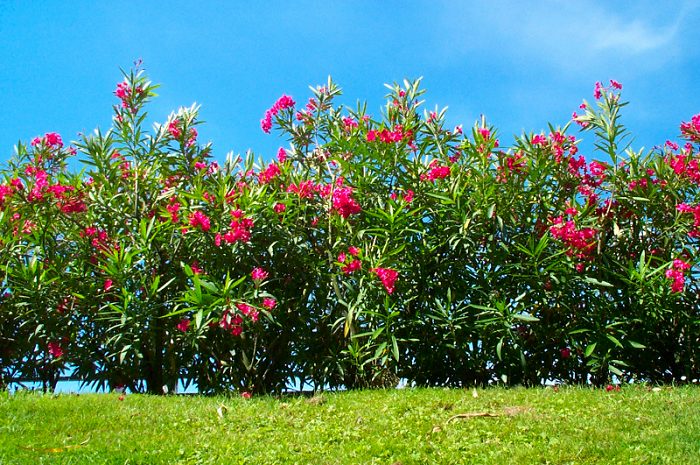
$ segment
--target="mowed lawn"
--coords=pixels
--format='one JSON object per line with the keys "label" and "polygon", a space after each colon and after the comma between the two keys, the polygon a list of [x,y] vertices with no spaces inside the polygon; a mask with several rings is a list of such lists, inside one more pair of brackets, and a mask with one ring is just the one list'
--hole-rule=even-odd
{"label": "mowed lawn", "polygon": [[636,386],[614,391],[589,388],[561,388],[461,390],[451,389],[411,389],[326,393],[312,397],[301,396],[252,398],[224,397],[126,395],[121,401],[118,394],[44,395],[32,393],[0,394],[0,464],[403,464],[700,464],[700,388],[692,386],[655,388]]}

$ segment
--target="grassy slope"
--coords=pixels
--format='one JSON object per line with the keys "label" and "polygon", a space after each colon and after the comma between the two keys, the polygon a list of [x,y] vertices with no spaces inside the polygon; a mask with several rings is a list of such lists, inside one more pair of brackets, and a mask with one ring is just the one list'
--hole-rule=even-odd
{"label": "grassy slope", "polygon": [[[510,463],[596,464],[603,463],[683,464],[700,463],[700,389],[696,387],[666,388],[657,393],[642,387],[628,387],[619,392],[574,388],[557,391],[550,389],[494,389],[478,391],[478,398],[463,390],[417,389],[337,393],[311,399],[301,397],[278,399],[126,396],[121,402],[116,394],[64,395],[55,397],[32,394],[0,395],[0,464],[71,463],[91,464],[222,463],[376,464],[459,463],[505,464]],[[449,419],[461,413],[487,413],[497,415]]]}

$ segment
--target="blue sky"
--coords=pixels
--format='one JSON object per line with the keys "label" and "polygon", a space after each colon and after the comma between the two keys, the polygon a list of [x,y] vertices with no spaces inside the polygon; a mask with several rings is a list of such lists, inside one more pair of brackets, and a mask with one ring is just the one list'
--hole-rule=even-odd
{"label": "blue sky", "polygon": [[650,147],[678,135],[678,125],[700,111],[700,6],[691,1],[601,1],[595,0],[526,2],[498,0],[488,2],[428,1],[276,1],[260,2],[214,1],[122,2],[0,0],[0,161],[8,160],[15,143],[51,131],[59,132],[65,141],[77,139],[77,133],[109,126],[115,85],[121,80],[120,71],[141,57],[150,79],[163,85],[149,111],[153,121],[163,121],[171,111],[194,102],[201,104],[201,118],[207,122],[200,130],[200,140],[212,140],[215,157],[222,160],[227,152],[242,153],[249,149],[270,159],[286,141],[275,135],[263,135],[258,124],[265,110],[284,92],[303,103],[309,95],[307,86],[323,83],[329,74],[345,89],[341,101],[351,105],[366,99],[369,111],[378,116],[386,90],[382,83],[423,76],[427,108],[449,106],[448,122],[470,126],[482,114],[500,129],[502,143],[509,143],[516,132],[545,129],[548,121],[564,124],[584,97],[591,101],[594,82],[613,78],[624,83],[624,98],[631,101],[623,120],[636,137],[633,145]]}

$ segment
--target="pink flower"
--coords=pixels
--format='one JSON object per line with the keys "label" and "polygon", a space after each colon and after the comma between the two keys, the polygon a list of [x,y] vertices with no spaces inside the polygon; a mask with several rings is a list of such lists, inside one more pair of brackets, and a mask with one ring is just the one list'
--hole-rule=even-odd
{"label": "pink flower", "polygon": [[241,397],[245,399],[250,399],[252,398],[252,394],[251,393],[247,391],[243,391],[242,393],[241,391]]}
{"label": "pink flower", "polygon": [[353,189],[350,187],[345,187],[343,188],[339,188],[334,191],[332,197],[332,208],[344,218],[348,218],[350,216],[361,212],[361,207],[358,202],[352,198]]}
{"label": "pink flower", "polygon": [[547,143],[547,137],[541,134],[539,134],[532,137],[532,145],[541,146],[545,146]]}
{"label": "pink flower", "polygon": [[193,146],[196,142],[197,136],[198,138],[198,133],[196,129],[194,128],[190,128],[189,137],[186,143],[186,146],[189,147]]}
{"label": "pink flower", "polygon": [[431,163],[431,168],[427,174],[421,175],[421,180],[427,180],[433,182],[438,179],[443,179],[447,177],[451,174],[451,168],[448,166],[440,166],[435,163]]}
{"label": "pink flower", "polygon": [[348,249],[348,253],[353,256],[356,257],[360,253],[360,249],[354,246],[350,246]]}
{"label": "pink flower", "polygon": [[379,278],[386,290],[388,294],[393,294],[395,287],[395,282],[398,276],[398,272],[392,269],[384,268],[377,267],[372,269],[371,272],[375,273]]}
{"label": "pink flower", "polygon": [[124,100],[130,95],[131,91],[131,89],[129,85],[126,81],[124,81],[117,84],[117,87],[114,93],[119,99]]}
{"label": "pink flower", "polygon": [[697,114],[692,117],[690,122],[682,122],[680,126],[681,133],[684,138],[691,141],[700,143],[700,114]]}
{"label": "pink flower", "polygon": [[50,341],[52,342],[48,342],[48,350],[50,355],[54,358],[59,358],[63,356],[64,355],[64,351],[60,343],[55,341]]}
{"label": "pink flower", "polygon": [[113,280],[108,278],[104,282],[104,286],[103,288],[105,292],[109,292],[113,287],[114,286],[114,282]]}
{"label": "pink flower", "polygon": [[182,136],[182,132],[180,128],[180,121],[177,119],[172,120],[168,125],[168,131],[170,134],[174,139],[178,139]]}
{"label": "pink flower", "polygon": [[274,212],[278,214],[283,213],[286,209],[286,205],[282,203],[276,203],[273,208]]}
{"label": "pink flower", "polygon": [[348,275],[360,270],[361,270],[361,261],[357,259],[354,259],[347,264],[342,267],[342,270],[344,274]]}
{"label": "pink flower", "polygon": [[198,228],[204,232],[208,232],[210,229],[210,219],[202,212],[198,210],[192,213],[189,217],[189,225],[194,228]]}
{"label": "pink flower", "polygon": [[183,333],[187,332],[191,322],[188,318],[183,318],[177,325],[177,329]]}
{"label": "pink flower", "polygon": [[278,302],[274,299],[269,297],[265,297],[262,302],[262,306],[267,309],[270,310],[274,309],[277,303]]}
{"label": "pink flower", "polygon": [[269,274],[268,272],[263,269],[259,267],[256,267],[252,270],[251,275],[253,280],[259,283],[259,282],[263,281],[268,278]]}
{"label": "pink flower", "polygon": [[684,271],[691,269],[691,265],[680,259],[676,259],[672,261],[672,266],[666,271],[665,275],[667,279],[671,279],[673,282],[671,285],[671,291],[674,293],[679,293],[684,291],[685,280]]}
{"label": "pink flower", "polygon": [[55,147],[53,146],[59,147],[59,148],[63,146],[63,143],[60,135],[52,132],[53,133],[46,133],[44,138],[46,145],[50,147]]}
{"label": "pink flower", "polygon": [[244,303],[239,303],[235,305],[239,311],[249,318],[253,322],[257,322],[259,317],[259,312],[249,305]]}
{"label": "pink flower", "polygon": [[196,163],[195,161],[194,168],[197,170],[204,170],[208,168],[208,167],[207,163],[198,161]]}
{"label": "pink flower", "polygon": [[612,80],[611,78],[610,82],[611,86],[615,89],[620,90],[622,90],[622,84],[615,80]]}
{"label": "pink flower", "polygon": [[262,131],[269,134],[271,130],[272,126],[272,115],[269,110],[265,113],[265,114],[264,118],[260,121]]}
{"label": "pink flower", "polygon": [[567,359],[569,358],[571,354],[571,350],[567,347],[560,349],[561,358],[563,359]]}
{"label": "pink flower", "polygon": [[174,198],[170,200],[170,202],[166,207],[166,209],[170,215],[171,222],[175,223],[179,222],[179,219],[178,212],[180,208],[181,204],[174,199]]}
{"label": "pink flower", "polygon": [[258,174],[258,179],[261,184],[266,184],[270,182],[277,176],[281,173],[279,166],[275,163],[270,163],[266,169],[262,171]]}
{"label": "pink flower", "polygon": [[196,260],[191,263],[190,268],[195,275],[199,275],[203,273],[203,269],[199,267],[199,264],[197,260]]}
{"label": "pink flower", "polygon": [[280,147],[277,154],[277,158],[279,163],[283,163],[285,162],[287,158],[287,154],[285,149]]}
{"label": "pink flower", "polygon": [[411,190],[407,190],[406,193],[403,198],[406,203],[411,203],[414,198],[414,192]]}
{"label": "pink flower", "polygon": [[601,82],[597,82],[595,83],[594,92],[594,96],[596,100],[599,100],[600,99],[602,95],[602,91],[603,87]]}
{"label": "pink flower", "polygon": [[292,108],[295,104],[294,100],[290,97],[286,95],[282,95],[275,103],[271,108],[266,111],[264,117],[261,121],[261,128],[265,133],[269,133],[271,129],[272,125],[272,117],[276,116],[280,111],[288,108]]}

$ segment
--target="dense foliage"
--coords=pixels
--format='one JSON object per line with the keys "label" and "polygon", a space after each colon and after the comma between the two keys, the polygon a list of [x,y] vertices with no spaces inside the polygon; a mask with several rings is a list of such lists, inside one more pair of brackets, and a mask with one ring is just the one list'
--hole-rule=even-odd
{"label": "dense foliage", "polygon": [[[304,107],[284,95],[263,115],[262,131],[278,130],[290,140],[273,162],[229,157],[221,166],[211,159],[211,147],[197,142],[197,107],[183,109],[148,131],[145,108],[156,88],[136,69],[116,87],[113,126],[67,146],[52,132],[21,145],[0,176],[0,232],[4,295],[0,301],[0,380],[35,378],[51,389],[64,368],[89,384],[157,393],[183,379],[207,393],[233,389],[254,392],[279,392],[291,383],[311,383],[315,388],[393,386],[400,379],[420,385],[540,384],[545,380],[603,384],[611,378],[668,381],[700,375],[700,323],[697,246],[700,235],[700,114],[681,126],[682,147],[671,140],[647,153],[632,151],[620,119],[620,84],[596,85],[593,103],[584,102],[572,121],[594,138],[598,160],[585,160],[568,125],[539,134],[524,134],[509,148],[500,147],[495,129],[482,120],[469,131],[445,128],[445,110],[421,111],[419,81],[392,85],[383,116],[371,117],[364,106],[348,108],[334,102],[341,90],[331,81],[315,90]],[[70,171],[67,158],[78,156],[82,171]]]}

